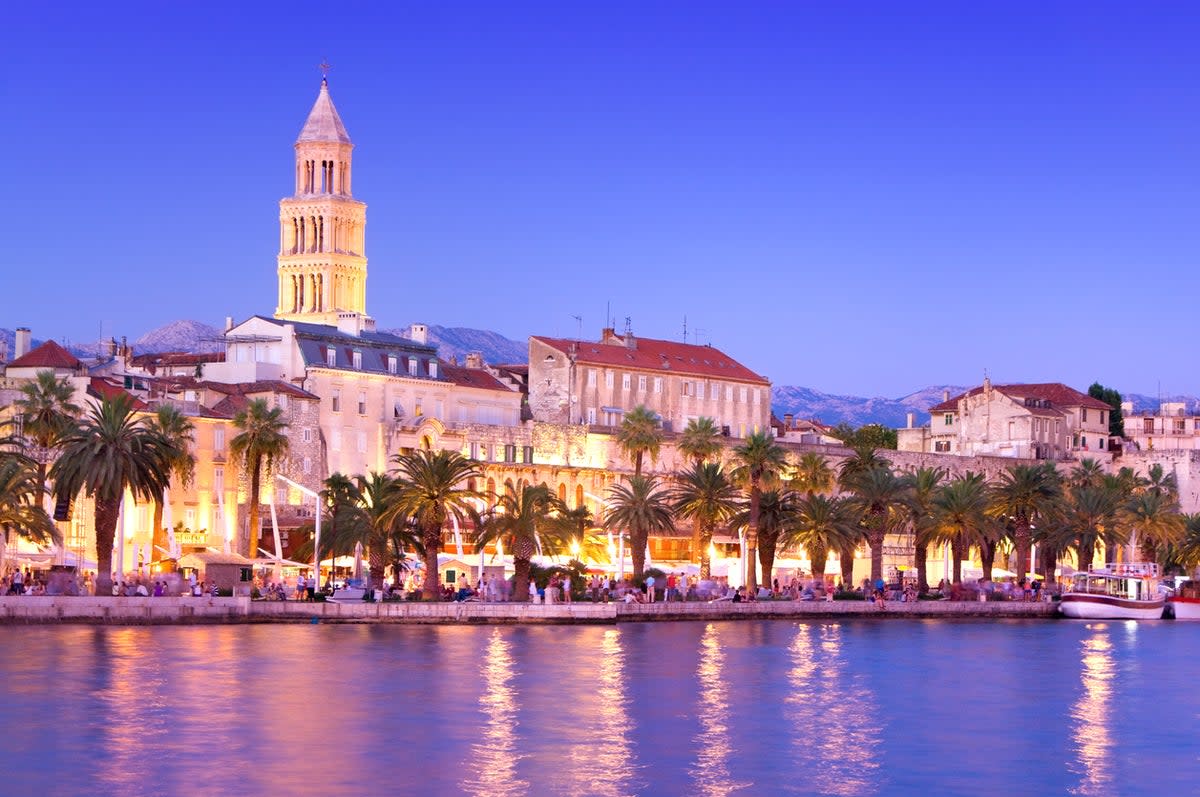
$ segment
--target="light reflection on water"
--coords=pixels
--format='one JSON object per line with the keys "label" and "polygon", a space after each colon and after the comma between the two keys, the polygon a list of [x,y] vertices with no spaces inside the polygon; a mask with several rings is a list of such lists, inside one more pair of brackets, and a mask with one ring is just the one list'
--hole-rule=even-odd
{"label": "light reflection on water", "polygon": [[512,627],[263,626],[140,628],[0,626],[0,726],[8,729],[0,753],[3,793],[206,794],[424,793],[433,794],[798,794],[985,793],[1003,778],[1005,792],[1108,794],[1190,793],[1200,773],[1195,747],[1179,740],[1200,713],[1192,663],[1200,658],[1200,623],[1109,624],[766,621],[540,628]]}
{"label": "light reflection on water", "polygon": [[1094,623],[1085,627],[1091,632],[1082,642],[1080,658],[1082,666],[1081,677],[1083,692],[1071,712],[1074,728],[1074,740],[1078,755],[1078,763],[1071,768],[1081,775],[1080,782],[1072,793],[1088,795],[1101,795],[1112,793],[1110,764],[1113,742],[1110,729],[1112,688],[1115,666],[1111,657],[1113,645],[1109,637],[1108,624]]}

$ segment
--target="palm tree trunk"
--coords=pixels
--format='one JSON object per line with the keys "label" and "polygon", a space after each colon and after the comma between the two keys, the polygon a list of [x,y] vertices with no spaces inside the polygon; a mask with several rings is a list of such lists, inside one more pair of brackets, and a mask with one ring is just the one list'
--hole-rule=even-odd
{"label": "palm tree trunk", "polygon": [[842,583],[843,588],[849,590],[854,588],[853,579],[853,575],[855,556],[855,552],[854,548],[847,548],[839,551],[839,561]]}
{"label": "palm tree trunk", "polygon": [[630,538],[631,554],[634,578],[640,578],[644,572],[645,566],[645,557],[648,540],[648,533],[642,530],[630,528]]}
{"label": "palm tree trunk", "polygon": [[752,478],[751,485],[749,520],[746,532],[746,542],[747,556],[745,577],[747,594],[753,596],[757,594],[756,554],[758,521],[760,513],[761,493],[757,478]]}
{"label": "palm tree trunk", "polygon": [[1055,569],[1058,556],[1058,552],[1049,545],[1043,544],[1040,554],[1041,564],[1041,573],[1045,582],[1049,584],[1056,583]]}
{"label": "palm tree trunk", "polygon": [[984,541],[979,544],[982,575],[983,580],[988,581],[992,581],[992,576],[996,553],[996,544],[988,541]]}
{"label": "palm tree trunk", "polygon": [[813,546],[809,552],[812,569],[813,578],[823,586],[824,584],[824,575],[828,553],[827,549],[821,546]]}
{"label": "palm tree trunk", "polygon": [[422,600],[439,601],[441,597],[439,581],[438,556],[441,545],[441,522],[437,523],[428,523],[423,530],[424,564],[424,572],[422,592]]}
{"label": "palm tree trunk", "polygon": [[871,576],[872,586],[882,579],[882,568],[883,548],[886,535],[886,527],[883,518],[874,519],[881,525],[877,528],[874,523],[868,533],[868,542],[871,553]]}
{"label": "palm tree trunk", "polygon": [[776,554],[778,531],[763,533],[758,534],[758,555],[762,570],[763,584],[769,588],[772,586],[773,565]]}
{"label": "palm tree trunk", "polygon": [[162,550],[167,549],[167,536],[162,522],[163,518],[165,497],[165,493],[164,496],[154,502],[152,538],[151,562],[160,561],[163,557]]}
{"label": "palm tree trunk", "polygon": [[[261,479],[261,458],[255,462],[251,472],[251,478],[250,493],[248,499],[250,503],[248,515],[249,522],[248,537],[248,557],[252,559],[256,556],[258,544],[258,531],[260,507],[259,507]],[[319,582],[319,574],[316,575]]]}
{"label": "palm tree trunk", "polygon": [[102,499],[97,496],[95,503],[96,518],[95,523],[96,550],[97,556],[96,596],[112,596],[112,550],[120,507],[121,499],[112,500]]}
{"label": "palm tree trunk", "polygon": [[700,571],[699,575],[701,580],[709,580],[711,577],[711,561],[709,555],[709,550],[711,546],[713,532],[710,524],[705,523],[701,534],[700,541],[701,549],[699,561]]}
{"label": "palm tree trunk", "polygon": [[1079,550],[1079,569],[1084,571],[1088,570],[1093,561],[1095,552],[1094,547],[1094,543],[1091,542],[1081,543]]}
{"label": "palm tree trunk", "polygon": [[707,554],[701,551],[702,532],[701,527],[702,524],[698,521],[693,521],[693,534],[690,561],[698,565]]}
{"label": "palm tree trunk", "polygon": [[952,543],[952,579],[954,584],[962,584],[962,567],[964,556],[963,544],[957,540]]}
{"label": "palm tree trunk", "polygon": [[928,546],[924,544],[914,545],[914,556],[918,579],[918,590],[919,594],[923,594],[927,593],[929,588],[928,581]]}
{"label": "palm tree trunk", "polygon": [[530,582],[531,562],[528,557],[517,556],[514,551],[514,579],[513,602],[528,602],[530,597]]}
{"label": "palm tree trunk", "polygon": [[368,550],[369,576],[369,582],[368,587],[373,589],[382,587],[384,583],[385,559],[382,543],[371,544]]}
{"label": "palm tree trunk", "polygon": [[642,468],[643,460],[643,452],[639,450],[635,455],[635,475],[640,477]]}
{"label": "palm tree trunk", "polygon": [[1029,567],[1032,537],[1028,520],[1023,517],[1018,517],[1016,523],[1014,531],[1014,546],[1016,550],[1017,557],[1015,570],[1017,582],[1025,581]]}

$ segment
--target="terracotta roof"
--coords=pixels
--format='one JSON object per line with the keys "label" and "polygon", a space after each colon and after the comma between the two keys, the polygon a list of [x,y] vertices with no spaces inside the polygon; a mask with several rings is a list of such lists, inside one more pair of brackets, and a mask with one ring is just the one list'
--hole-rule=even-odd
{"label": "terracotta roof", "polygon": [[770,384],[766,378],[757,374],[719,350],[712,347],[645,338],[635,338],[636,348],[626,346],[621,336],[613,335],[614,343],[580,341],[534,336],[535,340],[566,353],[575,350],[576,362],[583,363],[626,367],[663,373],[676,373],[765,384]]}
{"label": "terracotta roof", "polygon": [[312,393],[287,382],[279,380],[263,380],[258,382],[248,383],[225,383],[204,381],[197,383],[198,387],[233,396],[234,395],[241,396],[265,393],[276,393],[304,399],[319,400],[318,396]]}
{"label": "terracotta roof", "polygon": [[81,361],[55,341],[49,340],[9,363],[7,367],[14,368],[78,369],[82,365]]}
{"label": "terracotta roof", "polygon": [[87,393],[97,398],[104,399],[111,399],[119,395],[125,395],[133,399],[133,409],[140,411],[148,410],[149,405],[135,397],[122,387],[113,384],[101,378],[93,377],[89,382]]}
{"label": "terracotta roof", "polygon": [[[1060,383],[1045,383],[993,385],[992,389],[1001,393],[1016,401],[1021,402],[1028,397],[1048,401],[1053,407],[1078,407],[1111,411],[1112,407],[1104,402]],[[966,392],[931,407],[928,412],[939,412],[956,411],[958,401],[964,397],[977,395],[983,391],[983,385]]]}
{"label": "terracotta roof", "polygon": [[511,394],[515,392],[487,371],[482,369],[470,368],[443,363],[441,367],[442,376],[455,385],[501,391],[507,394]]}

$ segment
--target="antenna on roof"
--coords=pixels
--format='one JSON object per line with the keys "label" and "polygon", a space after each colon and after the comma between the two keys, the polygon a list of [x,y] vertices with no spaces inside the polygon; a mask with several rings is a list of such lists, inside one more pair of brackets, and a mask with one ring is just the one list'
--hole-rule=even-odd
{"label": "antenna on roof", "polygon": [[687,341],[687,317],[688,316],[684,315],[683,320],[683,341],[686,345]]}
{"label": "antenna on roof", "polygon": [[582,341],[582,315],[572,315],[571,317],[577,321],[578,329],[577,337],[577,341]]}
{"label": "antenna on roof", "polygon": [[631,317],[626,315],[625,320],[624,334],[627,336],[631,334]]}

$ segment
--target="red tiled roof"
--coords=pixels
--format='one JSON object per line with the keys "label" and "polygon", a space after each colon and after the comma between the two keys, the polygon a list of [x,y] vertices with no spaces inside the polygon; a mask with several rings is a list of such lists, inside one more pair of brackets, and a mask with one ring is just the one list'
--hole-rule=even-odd
{"label": "red tiled roof", "polygon": [[119,395],[125,395],[133,399],[133,409],[139,411],[146,411],[149,405],[135,397],[122,387],[112,384],[101,378],[93,377],[89,382],[87,390],[88,394],[101,399],[111,399]]}
{"label": "red tiled roof", "polygon": [[[1053,407],[1081,407],[1100,410],[1112,410],[1111,406],[1104,402],[1060,383],[1019,384],[993,385],[992,388],[1017,401],[1022,401],[1026,398],[1034,398],[1049,401]],[[965,397],[977,395],[983,391],[983,385],[929,408],[929,413],[938,412],[955,411],[959,400]]]}
{"label": "red tiled roof", "polygon": [[294,385],[280,380],[265,380],[251,383],[236,383],[198,382],[196,386],[232,396],[241,396],[265,393],[278,393],[304,399],[319,400],[318,396]]}
{"label": "red tiled roof", "polygon": [[81,361],[56,342],[50,339],[22,356],[10,362],[7,367],[25,368],[76,369],[82,366]]}
{"label": "red tiled roof", "polygon": [[482,369],[470,368],[443,363],[441,367],[441,373],[443,377],[458,386],[471,387],[492,390],[501,391],[507,394],[515,392],[487,371]]}
{"label": "red tiled roof", "polygon": [[732,380],[770,384],[766,378],[757,374],[719,350],[712,347],[645,338],[636,338],[636,348],[625,347],[622,336],[614,336],[615,343],[590,342],[534,336],[540,342],[566,353],[574,347],[577,362],[624,367],[659,372],[670,372]]}

